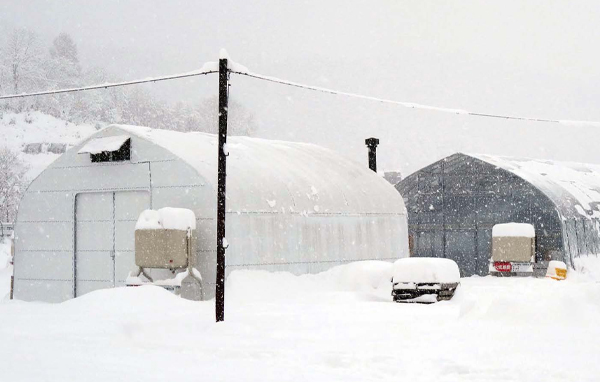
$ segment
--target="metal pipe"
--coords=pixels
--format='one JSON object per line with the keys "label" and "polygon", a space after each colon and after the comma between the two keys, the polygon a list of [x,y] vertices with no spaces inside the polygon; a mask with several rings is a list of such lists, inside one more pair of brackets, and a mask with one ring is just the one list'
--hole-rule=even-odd
{"label": "metal pipe", "polygon": [[368,159],[369,167],[372,171],[377,172],[377,164],[376,149],[379,143],[379,139],[372,137],[365,140],[365,144],[366,144],[369,150],[368,155]]}

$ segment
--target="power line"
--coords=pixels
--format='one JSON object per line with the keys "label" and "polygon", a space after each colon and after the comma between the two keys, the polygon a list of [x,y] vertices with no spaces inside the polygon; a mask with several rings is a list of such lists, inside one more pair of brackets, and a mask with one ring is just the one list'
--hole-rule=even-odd
{"label": "power line", "polygon": [[[434,106],[410,102],[404,102],[352,93],[315,86],[303,84],[282,79],[250,72],[245,67],[233,62],[228,72],[236,74],[279,84],[331,94],[373,101],[382,103],[399,105],[407,108],[427,110],[442,112],[460,115],[466,115],[478,117],[537,122],[552,123],[575,126],[587,126],[600,127],[600,122],[596,121],[587,121],[565,120],[510,115],[476,112],[460,109]],[[0,96],[0,100],[49,95],[100,89],[104,89],[152,82],[156,82],[205,75],[213,73],[218,73],[217,63],[210,62],[205,64],[200,70],[185,73],[114,83],[107,83],[75,88],[70,88],[30,93]]]}
{"label": "power line", "polygon": [[51,95],[91,90],[102,89],[146,83],[164,81],[183,78],[205,75],[212,73],[218,73],[218,70],[213,69],[211,63],[207,63],[201,70],[159,77],[155,77],[129,81],[114,83],[107,83],[82,87],[61,89],[31,93],[0,96],[0,100],[20,98],[36,96]]}
{"label": "power line", "polygon": [[562,120],[545,118],[527,117],[476,112],[460,109],[433,106],[409,102],[404,102],[352,93],[346,92],[315,86],[302,84],[269,76],[267,76],[243,70],[229,70],[233,73],[253,78],[289,86],[311,90],[330,94],[339,95],[383,103],[399,105],[407,108],[429,110],[454,114],[479,117],[526,121],[552,123],[577,126],[589,126],[600,127],[600,122],[594,121],[586,121]]}

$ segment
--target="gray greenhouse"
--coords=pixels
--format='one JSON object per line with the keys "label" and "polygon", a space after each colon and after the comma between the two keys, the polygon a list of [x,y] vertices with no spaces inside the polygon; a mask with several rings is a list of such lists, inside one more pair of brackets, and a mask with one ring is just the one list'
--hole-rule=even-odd
{"label": "gray greenhouse", "polygon": [[432,164],[410,175],[395,186],[404,198],[409,220],[409,245],[412,256],[427,256],[451,258],[458,262],[463,276],[488,274],[488,266],[491,250],[491,231],[495,224],[513,222],[533,224],[536,232],[535,253],[535,268],[542,272],[549,260],[561,260],[574,267],[575,259],[580,256],[600,253],[600,165],[596,165],[457,153]]}

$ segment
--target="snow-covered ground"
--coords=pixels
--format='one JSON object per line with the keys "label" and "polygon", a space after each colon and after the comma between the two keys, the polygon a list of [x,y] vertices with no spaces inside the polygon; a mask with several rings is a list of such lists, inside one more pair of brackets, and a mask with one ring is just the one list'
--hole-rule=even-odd
{"label": "snow-covered ground", "polygon": [[0,304],[0,380],[5,381],[272,381],[597,381],[600,374],[600,324],[600,285],[585,275],[573,274],[569,280],[562,282],[545,279],[475,277],[464,279],[453,301],[430,305],[397,304],[390,302],[388,277],[391,269],[390,264],[371,262],[350,264],[316,275],[294,276],[289,274],[254,271],[236,271],[227,281],[226,322],[214,324],[214,302],[192,302],[180,299],[157,287],[124,288],[98,291],[61,304],[30,303],[3,300]]}
{"label": "snow-covered ground", "polygon": [[20,153],[20,157],[28,164],[29,168],[27,175],[31,179],[38,175],[41,171],[56,159],[60,154],[46,152],[38,154],[28,154],[21,152],[26,145],[32,143],[61,143],[73,145],[97,131],[92,124],[84,124],[78,125],[58,119],[40,112],[33,111],[21,113],[0,112],[0,146],[5,147]]}

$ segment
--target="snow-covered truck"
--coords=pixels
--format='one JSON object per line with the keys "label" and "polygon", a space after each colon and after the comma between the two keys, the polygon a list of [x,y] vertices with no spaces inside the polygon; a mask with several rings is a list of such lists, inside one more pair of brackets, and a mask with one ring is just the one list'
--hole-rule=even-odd
{"label": "snow-covered truck", "polygon": [[412,303],[433,303],[444,300],[450,300],[453,296],[460,281],[460,272],[457,263],[451,259],[443,258],[412,257],[410,258],[403,258],[396,261],[393,267],[392,290],[392,297],[395,302]]}
{"label": "snow-covered truck", "polygon": [[525,223],[506,223],[494,225],[492,229],[492,251],[489,268],[490,274],[494,276],[531,276],[533,273],[533,265],[535,254],[535,230],[533,225]]}

